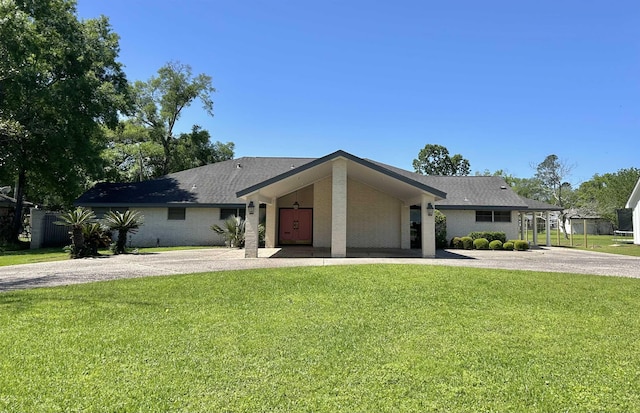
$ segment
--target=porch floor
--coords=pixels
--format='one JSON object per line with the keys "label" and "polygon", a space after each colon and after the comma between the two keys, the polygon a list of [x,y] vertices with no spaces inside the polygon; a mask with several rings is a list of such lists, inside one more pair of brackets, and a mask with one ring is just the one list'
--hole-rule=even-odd
{"label": "porch floor", "polygon": [[[260,249],[259,252],[260,257],[279,258],[331,258],[331,252],[330,248],[321,248],[309,246],[286,246],[276,248]],[[417,249],[367,248],[347,248],[347,258],[421,258],[421,250]]]}

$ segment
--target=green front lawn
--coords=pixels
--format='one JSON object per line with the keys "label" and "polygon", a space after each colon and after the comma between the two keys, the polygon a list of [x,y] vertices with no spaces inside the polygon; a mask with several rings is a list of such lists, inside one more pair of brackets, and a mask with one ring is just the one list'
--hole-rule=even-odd
{"label": "green front lawn", "polygon": [[64,252],[62,248],[42,248],[44,249],[30,250],[6,251],[0,253],[0,266],[45,262],[69,259],[69,253]]}
{"label": "green front lawn", "polygon": [[640,279],[428,266],[373,265],[369,266],[319,267],[239,271],[124,280],[0,294],[0,412],[117,411],[251,412],[261,411],[347,412],[541,412],[640,411]]}
{"label": "green front lawn", "polygon": [[[16,265],[23,264],[64,260],[69,259],[69,253],[64,252],[62,248],[45,248],[41,249],[12,251],[5,251],[0,254],[0,266]],[[136,253],[150,253],[189,249],[214,248],[210,246],[182,246],[180,247],[163,247],[143,248],[135,249]],[[104,255],[112,255],[110,249],[103,249],[98,252]]]}

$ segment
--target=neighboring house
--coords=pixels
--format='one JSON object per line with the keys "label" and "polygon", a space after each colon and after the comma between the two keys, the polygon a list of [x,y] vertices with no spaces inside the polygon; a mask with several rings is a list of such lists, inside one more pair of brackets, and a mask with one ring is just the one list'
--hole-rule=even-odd
{"label": "neighboring house", "polygon": [[588,235],[613,235],[614,231],[613,223],[607,219],[605,219],[598,215],[580,211],[575,209],[569,209],[565,215],[565,227],[567,234],[584,235],[585,227]]}
{"label": "neighboring house", "polygon": [[640,245],[640,178],[635,186],[629,199],[625,207],[632,209],[633,239],[634,244]]}
{"label": "neighboring house", "polygon": [[391,248],[410,249],[411,226],[419,221],[422,256],[427,257],[435,256],[435,244],[433,208],[437,208],[447,216],[447,237],[467,235],[470,231],[503,231],[510,238],[518,238],[518,214],[532,211],[525,201],[516,195],[500,177],[457,177],[425,176],[370,160],[362,159],[341,150],[321,158],[275,158],[243,157],[171,174],[155,180],[133,183],[99,183],[76,200],[76,205],[90,207],[100,216],[109,209],[136,208],[145,216],[145,223],[131,239],[132,244],[138,246],[173,245],[205,245],[222,244],[223,240],[209,228],[213,224],[219,224],[231,215],[246,217],[246,257],[256,257],[258,244],[257,227],[259,222],[265,222],[265,243],[267,247],[295,244],[329,247],[334,258],[346,256],[346,248]]}

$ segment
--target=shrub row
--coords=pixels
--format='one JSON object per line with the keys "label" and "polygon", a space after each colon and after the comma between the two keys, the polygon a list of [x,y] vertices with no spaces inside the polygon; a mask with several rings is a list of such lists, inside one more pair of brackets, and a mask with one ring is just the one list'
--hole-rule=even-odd
{"label": "shrub row", "polygon": [[483,238],[490,242],[497,240],[501,241],[501,243],[506,243],[506,234],[503,232],[490,232],[484,231],[486,232],[472,232],[467,235],[474,240]]}
{"label": "shrub row", "polygon": [[[485,250],[489,249],[494,250],[510,250],[524,251],[529,249],[529,243],[524,240],[512,240],[506,241],[506,237],[504,233],[495,232],[493,233],[484,233],[476,232],[463,237],[453,237],[450,243],[450,247],[456,249],[464,249],[469,250],[474,249],[481,250]],[[488,238],[482,237],[473,238],[472,234],[493,234],[494,239],[490,240]]]}

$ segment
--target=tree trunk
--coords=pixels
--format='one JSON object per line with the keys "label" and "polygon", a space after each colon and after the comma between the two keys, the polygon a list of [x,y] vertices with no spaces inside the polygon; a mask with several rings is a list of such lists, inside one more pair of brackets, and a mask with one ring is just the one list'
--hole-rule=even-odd
{"label": "tree trunk", "polygon": [[26,181],[26,171],[21,165],[18,174],[18,178],[15,190],[14,197],[16,201],[13,220],[12,223],[9,242],[19,243],[19,236],[22,230],[23,218],[23,207],[24,189]]}
{"label": "tree trunk", "polygon": [[72,227],[72,236],[73,252],[74,258],[80,258],[85,256],[85,243],[84,236],[82,231],[82,227]]}
{"label": "tree trunk", "polygon": [[118,239],[116,245],[116,252],[119,254],[124,254],[126,251],[126,243],[128,230],[119,230],[118,233]]}
{"label": "tree trunk", "polygon": [[569,239],[569,234],[567,233],[566,224],[566,218],[568,214],[562,213],[559,215],[558,221],[559,219],[560,226],[559,231],[561,227],[564,234],[565,238],[565,239]]}

